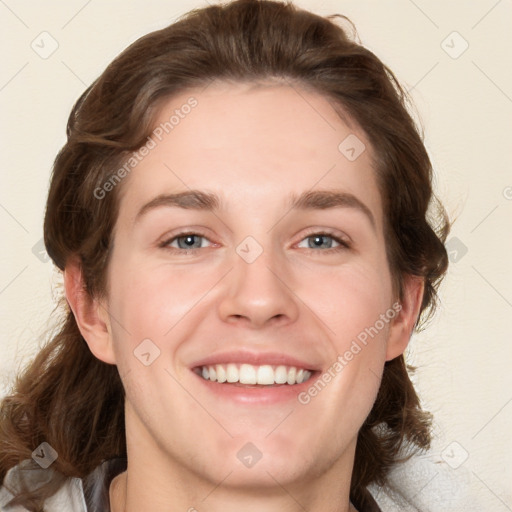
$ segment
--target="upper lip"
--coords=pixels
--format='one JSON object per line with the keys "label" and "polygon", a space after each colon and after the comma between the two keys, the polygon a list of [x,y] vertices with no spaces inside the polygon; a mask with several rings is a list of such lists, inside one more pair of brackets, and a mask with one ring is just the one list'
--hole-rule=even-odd
{"label": "upper lip", "polygon": [[257,366],[263,365],[290,366],[316,371],[318,368],[310,362],[307,362],[296,357],[282,353],[272,352],[253,352],[240,350],[236,351],[218,353],[197,361],[193,363],[191,367],[194,368],[219,364],[227,364],[231,363],[238,364],[249,364]]}

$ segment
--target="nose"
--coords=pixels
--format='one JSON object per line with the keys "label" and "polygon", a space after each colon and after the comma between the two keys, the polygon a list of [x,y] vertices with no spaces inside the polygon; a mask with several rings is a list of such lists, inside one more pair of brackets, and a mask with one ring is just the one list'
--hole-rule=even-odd
{"label": "nose", "polygon": [[298,299],[293,290],[290,275],[285,270],[285,263],[274,258],[269,251],[265,251],[252,263],[247,262],[236,253],[234,257],[234,268],[227,276],[223,283],[225,287],[218,308],[219,314],[223,321],[230,323],[236,323],[251,328],[261,328],[268,325],[281,326],[294,322],[299,315]]}

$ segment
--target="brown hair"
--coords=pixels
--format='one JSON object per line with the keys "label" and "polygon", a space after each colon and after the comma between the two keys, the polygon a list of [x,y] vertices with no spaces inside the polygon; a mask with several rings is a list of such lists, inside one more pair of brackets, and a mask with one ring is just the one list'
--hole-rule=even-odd
{"label": "brown hair", "polygon": [[[433,201],[431,164],[416,125],[407,110],[407,96],[390,70],[371,52],[352,40],[335,20],[336,16],[324,18],[284,3],[261,0],[242,0],[195,10],[168,27],[142,37],[119,55],[77,101],[68,120],[67,141],[55,160],[44,224],[44,238],[48,254],[61,271],[73,256],[79,258],[87,292],[92,296],[104,294],[106,273],[122,184],[99,201],[93,193],[131,152],[141,147],[150,133],[159,102],[189,88],[206,85],[213,79],[250,82],[277,78],[315,90],[339,105],[366,133],[376,154],[375,171],[383,199],[389,265],[399,295],[404,275],[421,276],[425,283],[420,319],[433,310],[438,285],[448,266],[444,245],[449,223],[441,206]],[[52,468],[65,476],[84,477],[104,460],[126,454],[123,407],[125,393],[116,367],[94,358],[80,333],[70,308],[64,303],[65,316],[59,330],[17,380],[13,394],[3,399],[0,418],[0,480],[9,468],[31,457],[31,452],[44,440],[59,452]],[[426,449],[430,442],[430,416],[422,410],[402,355],[385,364],[381,387],[371,412],[359,432],[351,489],[353,499],[361,495],[369,483],[385,484],[387,471],[402,458],[406,448]],[[14,501],[38,511],[43,498],[56,491],[56,484],[44,487],[37,493],[19,495]],[[430,225],[426,211],[432,203],[440,209],[439,228]]]}

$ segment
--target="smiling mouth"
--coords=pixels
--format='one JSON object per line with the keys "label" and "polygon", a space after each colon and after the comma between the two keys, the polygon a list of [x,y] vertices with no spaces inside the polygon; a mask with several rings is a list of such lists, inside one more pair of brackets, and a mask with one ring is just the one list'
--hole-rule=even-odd
{"label": "smiling mouth", "polygon": [[228,363],[230,364],[220,364],[201,366],[194,368],[195,373],[205,380],[218,383],[248,386],[262,386],[291,385],[301,384],[309,380],[315,371],[293,366],[277,365],[262,365],[240,364]]}

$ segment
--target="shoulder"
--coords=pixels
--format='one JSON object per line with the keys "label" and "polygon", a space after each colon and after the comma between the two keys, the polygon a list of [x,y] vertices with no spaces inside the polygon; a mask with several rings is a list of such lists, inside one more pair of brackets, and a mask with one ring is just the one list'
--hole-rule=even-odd
{"label": "shoulder", "polygon": [[48,485],[52,480],[60,482],[57,491],[44,500],[44,512],[60,512],[64,509],[68,512],[87,512],[91,510],[108,512],[109,508],[108,497],[108,490],[111,479],[126,467],[126,461],[122,459],[113,459],[105,462],[99,466],[84,479],[76,478],[65,478],[51,468],[44,469],[39,466],[29,459],[22,462],[8,471],[0,488],[0,512],[27,512],[26,508],[20,505],[8,506],[13,499],[23,491],[35,493],[44,486]]}
{"label": "shoulder", "polygon": [[481,499],[474,491],[474,478],[470,471],[463,467],[452,468],[438,455],[434,453],[429,453],[424,455],[418,455],[403,463],[396,466],[390,473],[387,486],[381,487],[372,484],[368,489],[383,512],[437,512],[441,509],[445,512],[479,512],[486,509]]}
{"label": "shoulder", "polygon": [[[58,475],[50,468],[44,469],[38,466],[35,468],[32,460],[26,460],[9,470],[0,489],[0,512],[26,512],[26,508],[20,505],[6,507],[19,493],[24,491],[37,492],[42,486],[46,485]],[[45,512],[55,512],[64,510],[72,512],[87,512],[83,494],[82,483],[79,478],[66,478],[62,483],[56,492],[44,501]]]}

